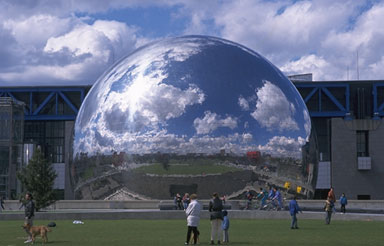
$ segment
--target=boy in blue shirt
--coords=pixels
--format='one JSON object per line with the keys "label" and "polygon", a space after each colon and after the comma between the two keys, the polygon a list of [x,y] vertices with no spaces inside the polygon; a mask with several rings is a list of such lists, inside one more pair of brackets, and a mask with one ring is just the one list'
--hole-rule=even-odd
{"label": "boy in blue shirt", "polygon": [[292,218],[291,227],[291,229],[299,229],[297,223],[297,219],[296,215],[298,212],[302,212],[296,200],[297,199],[295,195],[292,200],[291,200],[289,204],[289,208],[290,214]]}
{"label": "boy in blue shirt", "polygon": [[229,236],[228,232],[229,228],[229,225],[230,221],[229,223],[228,213],[225,209],[222,213],[223,213],[223,220],[222,224],[223,236],[223,243],[229,243]]}
{"label": "boy in blue shirt", "polygon": [[344,193],[342,193],[342,196],[340,198],[341,209],[341,213],[344,213],[345,215],[346,210],[345,206],[346,206],[348,202],[347,203],[347,199]]}

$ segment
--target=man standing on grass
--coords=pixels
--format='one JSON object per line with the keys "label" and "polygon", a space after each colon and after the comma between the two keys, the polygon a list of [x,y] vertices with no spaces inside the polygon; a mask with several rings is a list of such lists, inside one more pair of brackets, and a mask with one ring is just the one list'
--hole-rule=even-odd
{"label": "man standing on grass", "polygon": [[[32,199],[33,199],[32,194],[28,192],[27,192],[25,196],[26,201],[25,206],[25,219],[24,224],[27,225],[33,226],[33,222],[35,207],[35,205]],[[32,236],[30,232],[30,231],[25,228],[25,230],[28,235],[29,236],[27,241],[23,242],[25,243],[29,243],[32,242]]]}
{"label": "man standing on grass", "polygon": [[299,229],[297,223],[297,219],[296,215],[298,212],[302,212],[296,200],[297,199],[295,195],[291,201],[290,200],[289,206],[290,214],[292,218],[291,227],[291,229]]}

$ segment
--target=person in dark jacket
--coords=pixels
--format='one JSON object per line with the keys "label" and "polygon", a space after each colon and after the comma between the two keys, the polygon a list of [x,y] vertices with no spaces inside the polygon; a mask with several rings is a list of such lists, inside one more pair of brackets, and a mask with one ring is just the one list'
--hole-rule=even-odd
{"label": "person in dark jacket", "polygon": [[0,197],[0,213],[2,209],[3,211],[5,209],[4,205],[4,201],[3,197]]}
{"label": "person in dark jacket", "polygon": [[[32,194],[28,192],[27,192],[25,196],[25,201],[26,199],[25,206],[25,219],[24,224],[27,225],[33,226],[34,213],[35,209],[35,205],[32,199],[33,199]],[[23,242],[25,243],[29,243],[32,242],[32,236],[29,230],[25,229],[28,235],[29,236],[27,241]]]}
{"label": "person in dark jacket", "polygon": [[217,238],[217,243],[220,244],[220,235],[222,234],[221,227],[222,222],[223,218],[222,209],[223,211],[223,205],[222,201],[219,197],[218,193],[213,193],[213,197],[209,204],[209,208],[211,225],[211,245],[214,244],[215,238]]}
{"label": "person in dark jacket", "polygon": [[289,206],[290,214],[292,218],[291,227],[291,229],[298,229],[297,220],[296,214],[300,212],[302,212],[296,200],[297,199],[295,195],[291,201],[290,200]]}

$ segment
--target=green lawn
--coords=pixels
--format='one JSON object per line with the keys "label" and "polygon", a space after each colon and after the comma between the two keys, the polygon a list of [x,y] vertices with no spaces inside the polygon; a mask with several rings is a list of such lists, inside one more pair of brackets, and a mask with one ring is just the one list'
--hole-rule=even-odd
{"label": "green lawn", "polygon": [[[230,245],[290,245],[294,246],[301,245],[376,245],[383,245],[384,222],[366,221],[332,221],[331,225],[326,226],[322,220],[299,220],[300,230],[291,230],[289,226],[290,220],[231,220],[230,235]],[[101,221],[89,220],[83,225],[75,225],[70,221],[56,221],[57,225],[48,236],[50,241],[47,245],[77,245],[81,246],[112,245],[131,245],[135,246],[144,245],[163,245],[168,246],[184,244],[186,231],[186,222],[182,220],[109,220]],[[22,221],[0,221],[0,246],[24,245],[25,233],[21,227]],[[199,229],[201,233],[200,245],[209,245],[210,228],[208,220],[202,220]],[[35,225],[46,224],[49,221],[35,221]],[[35,245],[41,245],[40,237]]]}
{"label": "green lawn", "polygon": [[155,174],[162,175],[171,175],[176,174],[181,175],[188,174],[192,175],[211,174],[224,173],[229,172],[240,171],[241,169],[235,167],[231,167],[222,165],[177,165],[171,164],[167,170],[164,169],[162,165],[158,164],[154,164],[152,165],[144,166],[134,169],[134,172],[145,173]]}

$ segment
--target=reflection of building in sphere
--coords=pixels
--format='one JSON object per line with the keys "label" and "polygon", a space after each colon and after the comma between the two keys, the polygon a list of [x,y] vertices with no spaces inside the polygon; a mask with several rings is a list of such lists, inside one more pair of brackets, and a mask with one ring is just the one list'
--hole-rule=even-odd
{"label": "reflection of building in sphere", "polygon": [[289,181],[293,190],[298,186],[303,187],[302,194],[309,195],[313,190],[311,178],[316,162],[308,157],[313,149],[308,143],[311,130],[310,118],[303,100],[289,80],[274,66],[258,54],[238,44],[217,38],[198,36],[189,36],[179,38],[171,38],[145,46],[123,59],[99,79],[88,94],[77,116],[73,145],[72,175],[77,198],[90,199],[114,198],[123,196],[141,198],[168,198],[177,193],[196,192],[205,199],[215,191],[235,197],[248,187],[256,188],[269,184],[282,187]]}

